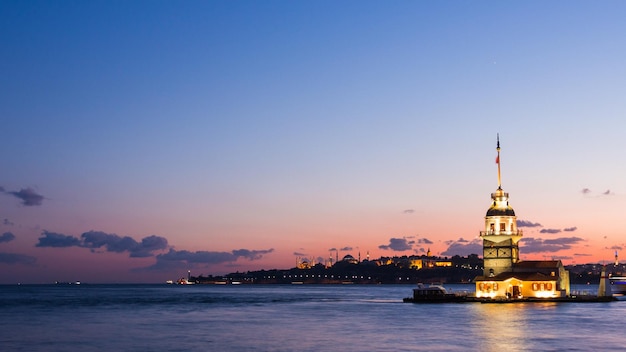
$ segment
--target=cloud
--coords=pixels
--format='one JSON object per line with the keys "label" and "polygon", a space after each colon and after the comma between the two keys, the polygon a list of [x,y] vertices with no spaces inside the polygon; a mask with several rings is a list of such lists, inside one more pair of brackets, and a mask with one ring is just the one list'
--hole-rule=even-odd
{"label": "cloud", "polygon": [[353,247],[347,246],[342,248],[341,247],[340,251],[352,251],[353,249]]}
{"label": "cloud", "polygon": [[622,247],[620,246],[614,245],[616,246],[611,246],[610,249],[613,250],[622,250]]}
{"label": "cloud", "polygon": [[109,234],[99,231],[91,231],[83,233],[80,238],[69,235],[65,235],[51,232],[44,230],[36,246],[39,247],[73,247],[73,246],[92,249],[92,250],[104,248],[109,252],[113,252],[117,253],[128,252],[130,257],[148,257],[153,256],[155,251],[167,249],[168,245],[167,239],[162,237],[153,235],[145,237],[139,242],[130,237],[126,236],[122,237],[115,234]]}
{"label": "cloud", "polygon": [[453,241],[449,242],[449,246],[446,250],[441,253],[441,255],[448,256],[452,256],[456,255],[463,256],[467,256],[471,254],[482,254],[482,250],[483,248],[481,239],[477,239],[470,241],[461,238],[457,241]]}
{"label": "cloud", "polygon": [[[605,190],[607,191],[601,192],[602,193],[598,196],[607,196],[614,195],[614,193],[609,189]],[[583,188],[581,192],[583,194],[589,194],[593,192],[591,190],[587,188]]]}
{"label": "cloud", "polygon": [[592,254],[582,253],[576,253],[572,255],[582,257],[588,257],[592,256]]}
{"label": "cloud", "polygon": [[121,236],[114,234],[109,234],[99,231],[89,231],[81,235],[82,241],[82,247],[94,249],[105,247],[107,251],[116,253],[129,252],[129,257],[149,257],[154,255],[154,251],[162,250],[168,248],[168,242],[165,238],[153,235],[143,238],[140,243],[128,236],[121,237]]}
{"label": "cloud", "polygon": [[540,233],[545,233],[552,234],[559,233],[562,231],[559,229],[544,229],[540,230]]}
{"label": "cloud", "polygon": [[563,231],[568,232],[573,232],[577,230],[577,227],[567,227],[569,228],[564,228]]}
{"label": "cloud", "polygon": [[517,220],[517,226],[520,227],[541,227],[543,226],[539,223],[534,223],[530,221],[524,220]]}
{"label": "cloud", "polygon": [[337,251],[337,249],[333,247],[334,248],[330,248],[328,251],[330,252],[333,251]]}
{"label": "cloud", "polygon": [[8,226],[12,226],[15,224],[9,220],[5,218],[3,221],[3,225]]}
{"label": "cloud", "polygon": [[232,252],[234,256],[243,258],[250,260],[256,260],[261,259],[264,254],[266,254],[270,253],[274,251],[274,249],[264,250],[256,250],[240,249],[238,250],[233,250]]}
{"label": "cloud", "polygon": [[304,257],[302,256],[307,256],[307,254],[300,252],[293,252],[293,255],[295,256]]}
{"label": "cloud", "polygon": [[37,193],[31,188],[24,188],[19,191],[6,191],[2,187],[1,191],[7,194],[12,195],[22,201],[22,205],[27,206],[37,206],[41,205],[42,201],[45,200],[43,196]]}
{"label": "cloud", "polygon": [[272,253],[275,249],[261,250],[252,250],[244,249],[234,250],[230,252],[200,251],[195,252],[184,250],[179,251],[171,248],[168,252],[156,255],[156,264],[144,269],[151,270],[172,269],[202,265],[207,265],[229,263],[234,262],[241,258],[251,260],[257,260],[262,258],[266,254]]}
{"label": "cloud", "polygon": [[407,209],[402,212],[405,214],[411,214],[415,213],[415,210],[413,209]]}
{"label": "cloud", "polygon": [[11,232],[6,232],[1,235],[0,236],[0,243],[7,242],[9,242],[16,238],[15,237]]}
{"label": "cloud", "polygon": [[38,239],[39,241],[36,245],[36,247],[53,247],[57,248],[64,247],[80,246],[81,242],[80,239],[70,235],[66,235],[50,232],[45,230],[42,232],[42,236]]}
{"label": "cloud", "polygon": [[26,255],[13,253],[4,253],[0,252],[0,263],[7,264],[16,264],[31,265],[35,263],[37,259],[34,257]]}
{"label": "cloud", "polygon": [[582,238],[576,237],[560,237],[562,238],[550,239],[544,240],[540,238],[524,238],[519,242],[523,242],[522,249],[524,253],[532,253],[555,252],[570,249],[574,246],[584,241]]}
{"label": "cloud", "polygon": [[422,244],[432,244],[434,243],[430,240],[426,238],[422,238],[418,239],[417,243]]}
{"label": "cloud", "polygon": [[388,250],[399,251],[405,251],[410,250],[412,249],[412,245],[415,241],[409,241],[408,242],[406,238],[391,238],[389,244],[387,245],[381,245],[377,248]]}

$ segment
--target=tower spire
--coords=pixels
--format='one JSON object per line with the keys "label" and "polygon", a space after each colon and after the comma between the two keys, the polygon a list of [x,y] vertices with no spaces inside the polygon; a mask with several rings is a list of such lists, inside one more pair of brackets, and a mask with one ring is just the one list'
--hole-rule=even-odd
{"label": "tower spire", "polygon": [[497,133],[497,154],[496,161],[498,168],[498,189],[501,189],[501,177],[500,158],[500,150],[499,133]]}

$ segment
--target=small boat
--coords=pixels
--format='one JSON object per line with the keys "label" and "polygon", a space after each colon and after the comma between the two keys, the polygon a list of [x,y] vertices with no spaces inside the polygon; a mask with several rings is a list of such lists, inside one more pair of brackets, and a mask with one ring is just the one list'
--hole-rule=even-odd
{"label": "small boat", "polygon": [[618,296],[626,296],[626,277],[622,276],[614,276],[616,277],[611,277],[609,278],[611,285],[611,291],[613,295]]}
{"label": "small boat", "polygon": [[418,287],[413,289],[413,297],[408,297],[403,299],[404,302],[411,303],[431,303],[454,302],[463,302],[467,299],[465,296],[457,295],[453,293],[449,293],[443,286],[439,285],[432,285],[426,286],[422,284],[418,284]]}

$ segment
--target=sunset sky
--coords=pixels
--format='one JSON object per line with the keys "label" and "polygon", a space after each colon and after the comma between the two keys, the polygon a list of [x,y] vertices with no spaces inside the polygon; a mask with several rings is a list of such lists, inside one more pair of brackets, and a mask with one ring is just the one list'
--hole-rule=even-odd
{"label": "sunset sky", "polygon": [[562,259],[566,265],[612,261],[616,250],[625,249],[626,181],[626,1],[11,1],[0,2],[0,161],[0,283],[45,283],[57,281],[112,282],[162,282],[191,274],[221,274],[238,271],[294,267],[298,256],[323,261],[332,254],[372,257],[431,253],[442,256],[482,254],[479,235],[497,183],[496,134],[500,133],[503,189],[508,193],[525,238],[520,242],[521,259]]}

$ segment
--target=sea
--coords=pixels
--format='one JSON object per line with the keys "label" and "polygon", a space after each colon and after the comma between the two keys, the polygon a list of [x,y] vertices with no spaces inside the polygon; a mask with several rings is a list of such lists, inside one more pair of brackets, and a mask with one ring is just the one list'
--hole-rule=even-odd
{"label": "sea", "polygon": [[[100,285],[0,285],[0,351],[341,351],[610,351],[626,350],[626,301],[595,303],[521,303],[499,304],[465,303],[423,304],[403,303],[402,298],[411,296],[413,285]],[[472,292],[474,285],[444,285],[448,290]],[[579,294],[594,294],[596,286],[572,287]]]}

